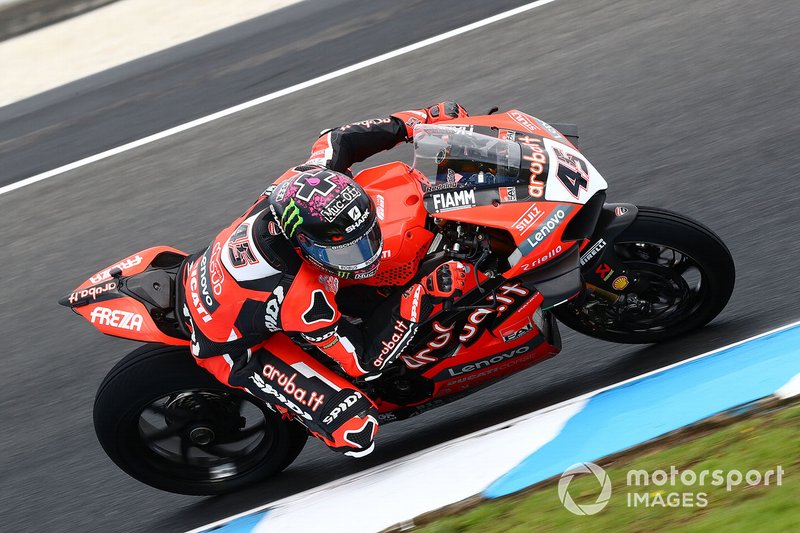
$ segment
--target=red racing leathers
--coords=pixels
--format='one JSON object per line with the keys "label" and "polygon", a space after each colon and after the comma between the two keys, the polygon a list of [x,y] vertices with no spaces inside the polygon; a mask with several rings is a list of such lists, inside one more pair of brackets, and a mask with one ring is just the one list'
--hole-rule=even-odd
{"label": "red racing leathers", "polygon": [[[356,456],[370,452],[377,427],[377,408],[360,390],[297,349],[291,355],[253,348],[279,330],[300,337],[336,361],[350,377],[375,377],[402,352],[432,308],[431,299],[442,296],[430,289],[438,284],[430,280],[410,286],[398,299],[389,299],[377,308],[368,322],[358,327],[342,316],[335,301],[339,279],[302,260],[282,233],[267,206],[272,186],[241,216],[219,234],[207,249],[188,258],[183,267],[181,293],[185,325],[192,337],[191,350],[198,363],[227,385],[243,388],[300,421],[328,445]],[[348,174],[352,164],[411,138],[414,124],[453,118],[465,112],[453,103],[444,103],[425,110],[400,112],[389,117],[350,124],[324,132],[314,145],[309,161],[286,172],[275,184],[310,170],[323,167]],[[458,273],[445,267],[431,275],[448,281]]]}

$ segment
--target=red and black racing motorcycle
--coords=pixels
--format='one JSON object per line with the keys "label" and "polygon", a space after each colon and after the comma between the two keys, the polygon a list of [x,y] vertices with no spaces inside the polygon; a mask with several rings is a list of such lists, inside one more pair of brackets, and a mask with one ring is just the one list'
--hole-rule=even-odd
{"label": "red and black racing motorcycle", "polygon": [[[606,203],[606,181],[576,147],[577,134],[574,125],[553,125],[513,109],[505,113],[459,119],[442,124],[416,126],[414,167],[397,162],[364,170],[355,177],[374,200],[385,244],[378,274],[367,280],[343,282],[336,299],[342,312],[352,321],[368,317],[381,300],[424,276],[445,260],[456,259],[473,265],[463,296],[452,305],[439,305],[419,330],[413,344],[381,378],[360,386],[378,405],[382,424],[403,419],[452,401],[555,355],[562,349],[557,321],[587,335],[618,343],[652,343],[675,337],[707,324],[726,306],[734,286],[735,270],[731,254],[716,234],[691,218],[664,210],[621,203]],[[174,248],[159,246],[138,252],[91,276],[61,301],[104,333],[148,343],[122,359],[102,381],[94,406],[95,429],[102,446],[114,462],[131,476],[160,489],[187,494],[220,494],[280,472],[298,456],[309,434],[298,417],[286,416],[244,392],[224,386],[194,362],[175,310],[177,273],[186,254]],[[302,360],[313,368],[328,366],[347,379],[333,362],[313,349],[276,332],[261,345],[276,355]]]}

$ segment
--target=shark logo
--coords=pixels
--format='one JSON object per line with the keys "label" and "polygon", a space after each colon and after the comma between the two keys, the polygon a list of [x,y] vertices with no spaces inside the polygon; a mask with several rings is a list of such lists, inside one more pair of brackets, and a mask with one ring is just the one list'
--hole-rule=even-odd
{"label": "shark logo", "polygon": [[299,209],[293,199],[292,199],[286,208],[281,219],[281,224],[285,233],[288,237],[292,237],[295,233],[297,229],[303,222],[303,218],[300,214]]}

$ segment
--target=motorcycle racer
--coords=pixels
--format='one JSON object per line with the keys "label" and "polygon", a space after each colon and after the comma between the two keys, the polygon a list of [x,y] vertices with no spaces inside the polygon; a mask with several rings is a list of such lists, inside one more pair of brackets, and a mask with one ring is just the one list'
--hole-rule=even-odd
{"label": "motorcycle racer", "polygon": [[[457,261],[448,261],[398,295],[379,305],[366,323],[357,326],[342,316],[335,301],[340,279],[364,279],[376,274],[381,257],[382,237],[373,201],[351,176],[351,165],[412,138],[415,124],[429,124],[466,116],[466,111],[455,102],[443,102],[427,108],[396,113],[389,117],[363,121],[324,131],[313,146],[311,156],[304,164],[291,168],[270,186],[243,215],[221,232],[203,252],[190,256],[184,263],[179,290],[185,326],[192,338],[191,351],[199,364],[228,386],[243,388],[286,413],[300,414],[307,428],[334,449],[359,457],[373,450],[378,411],[366,395],[353,387],[334,387],[330,376],[320,375],[301,363],[282,360],[265,350],[250,350],[275,331],[283,331],[317,347],[353,378],[373,380],[401,354],[436,303],[459,296],[464,284],[466,267]],[[308,401],[298,398],[297,390],[313,391]]]}

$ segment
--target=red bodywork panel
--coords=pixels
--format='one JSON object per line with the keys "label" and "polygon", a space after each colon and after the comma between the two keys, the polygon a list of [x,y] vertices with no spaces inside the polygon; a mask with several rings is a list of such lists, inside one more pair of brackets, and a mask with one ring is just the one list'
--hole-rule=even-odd
{"label": "red bodywork panel", "polygon": [[434,235],[425,228],[427,214],[422,198],[421,184],[412,169],[403,163],[396,162],[364,170],[356,176],[357,182],[365,189],[375,202],[378,219],[384,239],[383,255],[377,274],[371,278],[358,283],[376,286],[401,286],[407,284],[413,277],[420,261],[425,255]]}
{"label": "red bodywork panel", "polygon": [[104,334],[145,342],[157,342],[172,345],[189,345],[188,340],[168,335],[161,331],[153,320],[145,305],[134,298],[117,291],[117,280],[111,276],[110,272],[117,267],[121,270],[121,276],[127,277],[146,271],[158,256],[165,253],[186,256],[185,252],[166,246],[157,246],[136,253],[96,273],[63,299],[61,303],[72,306],[73,310],[85,318]]}
{"label": "red bodywork panel", "polygon": [[[542,299],[541,295],[513,282],[501,285],[494,310],[487,301],[487,307],[473,310],[461,331],[442,327],[435,320],[435,315],[440,309],[434,311],[434,330],[439,334],[428,341],[426,345],[414,353],[400,356],[401,362],[411,370],[430,365],[421,375],[435,382],[431,397],[416,403],[423,404],[433,399],[444,398],[501,379],[558,354],[561,348],[550,343],[539,328],[541,324],[541,313],[534,319]],[[433,354],[437,349],[456,341],[456,336],[459,343],[472,343],[467,346],[461,344],[453,355],[440,360]],[[375,403],[381,412],[389,412],[405,406],[379,401]],[[480,324],[491,319],[494,314],[503,318],[490,329],[481,329]],[[503,316],[504,306],[514,304],[524,302],[516,311]],[[467,291],[476,286],[473,280]]]}
{"label": "red bodywork panel", "polygon": [[527,132],[549,138],[576,148],[568,139],[551,126],[549,128],[544,127],[542,122],[524,112],[514,109],[499,114],[480,116],[473,116],[456,119],[441,123],[447,125],[455,125],[464,124],[476,126],[485,126],[502,130],[508,130],[522,132]]}

